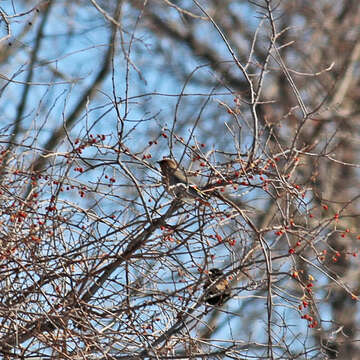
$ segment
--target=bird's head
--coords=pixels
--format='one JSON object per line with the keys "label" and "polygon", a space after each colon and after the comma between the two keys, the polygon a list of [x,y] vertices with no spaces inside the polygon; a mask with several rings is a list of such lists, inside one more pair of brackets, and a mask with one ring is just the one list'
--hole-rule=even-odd
{"label": "bird's head", "polygon": [[222,270],[215,268],[213,268],[209,270],[209,274],[210,278],[214,280],[215,279],[221,277],[223,274]]}
{"label": "bird's head", "polygon": [[159,161],[158,162],[162,170],[165,169],[172,169],[176,170],[178,167],[178,165],[176,161],[170,158],[165,158]]}

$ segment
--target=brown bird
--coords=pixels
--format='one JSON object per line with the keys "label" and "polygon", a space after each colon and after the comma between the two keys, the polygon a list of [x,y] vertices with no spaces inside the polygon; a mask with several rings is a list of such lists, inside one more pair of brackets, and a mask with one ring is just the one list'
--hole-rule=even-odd
{"label": "brown bird", "polygon": [[187,174],[180,168],[176,161],[170,158],[165,158],[158,162],[160,166],[163,178],[163,182],[168,193],[175,197],[179,198],[187,202],[192,202],[196,199],[200,199],[205,200],[206,198],[204,194],[198,189],[196,185],[189,180]]}
{"label": "brown bird", "polygon": [[206,294],[205,296],[205,300],[208,304],[215,305],[222,305],[231,295],[231,291],[229,281],[225,278],[219,280],[223,275],[222,270],[215,268],[209,270],[209,278],[205,283],[203,288]]}

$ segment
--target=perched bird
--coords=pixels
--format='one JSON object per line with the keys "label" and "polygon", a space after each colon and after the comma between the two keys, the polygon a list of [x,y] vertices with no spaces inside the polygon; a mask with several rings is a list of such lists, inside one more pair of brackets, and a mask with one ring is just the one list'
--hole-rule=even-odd
{"label": "perched bird", "polygon": [[175,160],[169,158],[165,158],[158,162],[160,166],[163,178],[163,182],[168,193],[175,197],[179,198],[186,202],[192,202],[196,199],[200,199],[205,200],[206,196],[198,189],[196,185],[189,180],[187,175],[179,166]]}
{"label": "perched bird", "polygon": [[205,300],[208,304],[215,305],[221,305],[230,297],[231,293],[230,284],[226,278],[219,280],[223,275],[222,270],[215,268],[209,270],[209,278],[205,283],[203,288],[206,294],[205,296]]}

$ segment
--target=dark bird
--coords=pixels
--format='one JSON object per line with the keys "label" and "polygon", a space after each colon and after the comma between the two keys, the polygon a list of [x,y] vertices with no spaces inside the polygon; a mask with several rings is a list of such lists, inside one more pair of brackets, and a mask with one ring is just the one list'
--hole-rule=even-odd
{"label": "dark bird", "polygon": [[187,175],[185,171],[180,168],[176,161],[170,158],[165,158],[158,162],[160,166],[164,185],[166,189],[169,194],[182,200],[186,202],[192,202],[196,199],[200,199],[205,200],[206,196],[200,191],[196,185],[189,180]]}
{"label": "dark bird", "polygon": [[209,270],[209,276],[203,287],[205,292],[205,300],[208,304],[215,305],[221,305],[230,297],[231,293],[230,285],[226,277],[220,280],[223,276],[222,270],[215,268]]}

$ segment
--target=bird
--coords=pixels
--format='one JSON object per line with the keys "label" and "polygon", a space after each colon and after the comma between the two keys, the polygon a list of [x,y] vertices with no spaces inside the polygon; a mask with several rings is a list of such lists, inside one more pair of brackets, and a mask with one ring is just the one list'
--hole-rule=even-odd
{"label": "bird", "polygon": [[220,279],[224,276],[222,270],[215,268],[209,270],[209,275],[204,285],[205,297],[205,302],[211,305],[222,305],[231,295],[231,291],[229,282],[226,278]]}
{"label": "bird", "polygon": [[164,185],[168,193],[174,197],[190,203],[194,202],[196,199],[201,200],[206,200],[207,198],[195,184],[189,180],[187,175],[185,171],[180,168],[178,164],[174,159],[169,158],[165,158],[157,162],[160,166]]}

